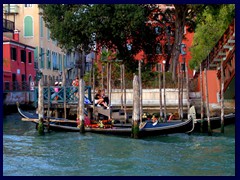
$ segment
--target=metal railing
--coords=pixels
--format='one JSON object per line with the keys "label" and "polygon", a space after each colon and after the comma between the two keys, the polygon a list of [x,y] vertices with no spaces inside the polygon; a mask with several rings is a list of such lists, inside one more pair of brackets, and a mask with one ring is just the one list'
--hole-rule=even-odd
{"label": "metal railing", "polygon": [[6,19],[3,19],[3,31],[15,32],[14,31],[14,22]]}
{"label": "metal railing", "polygon": [[[65,103],[63,102],[70,103],[78,103],[78,93],[77,95],[78,90],[79,89],[73,86],[44,86],[43,89],[43,98],[44,104],[51,103]],[[91,87],[89,86],[85,86],[85,90],[87,94],[86,98],[91,102],[92,102],[91,95]],[[35,107],[37,107],[38,99],[38,87],[35,87],[34,92],[34,99]],[[66,97],[65,95],[64,91],[65,93],[66,91]]]}

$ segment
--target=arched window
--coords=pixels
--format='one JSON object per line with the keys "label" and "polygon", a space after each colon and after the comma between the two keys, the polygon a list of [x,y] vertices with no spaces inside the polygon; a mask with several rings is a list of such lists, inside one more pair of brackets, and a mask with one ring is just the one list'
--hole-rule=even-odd
{"label": "arched window", "polygon": [[33,18],[30,16],[26,16],[24,19],[24,36],[27,37],[32,37],[33,35]]}

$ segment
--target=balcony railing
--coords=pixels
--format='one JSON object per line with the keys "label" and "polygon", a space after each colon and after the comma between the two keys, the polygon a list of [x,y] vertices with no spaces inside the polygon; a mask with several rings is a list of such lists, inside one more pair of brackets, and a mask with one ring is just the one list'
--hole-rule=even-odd
{"label": "balcony railing", "polygon": [[6,32],[14,32],[14,22],[6,19],[3,19],[3,31]]}

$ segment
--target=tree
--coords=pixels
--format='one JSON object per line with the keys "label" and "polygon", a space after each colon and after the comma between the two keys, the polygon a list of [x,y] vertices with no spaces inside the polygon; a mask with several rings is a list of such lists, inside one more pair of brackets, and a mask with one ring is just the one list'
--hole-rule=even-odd
{"label": "tree", "polygon": [[208,6],[202,13],[197,16],[197,25],[194,37],[193,45],[190,50],[192,55],[192,58],[189,64],[192,69],[197,69],[200,63],[204,60],[215,45],[229,25],[232,21],[235,15],[235,5],[233,4],[226,4],[222,5],[218,5]]}
{"label": "tree", "polygon": [[[91,49],[90,45],[97,41],[98,45],[97,49],[101,46],[105,46],[109,49],[117,49],[118,53],[118,59],[122,59],[130,72],[136,71],[137,63],[133,62],[134,55],[144,48],[143,46],[148,43],[154,42],[156,36],[145,23],[148,16],[151,11],[147,6],[132,4],[96,4],[92,5],[84,4],[86,5],[58,4],[39,5],[43,10],[43,17],[47,27],[51,30],[51,37],[57,40],[60,46],[68,50],[77,49],[88,51]],[[129,44],[131,48],[129,50]]]}

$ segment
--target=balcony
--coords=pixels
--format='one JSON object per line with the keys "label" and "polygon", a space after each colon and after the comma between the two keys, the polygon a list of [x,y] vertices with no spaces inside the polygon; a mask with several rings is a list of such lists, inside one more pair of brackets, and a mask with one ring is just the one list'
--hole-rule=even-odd
{"label": "balcony", "polygon": [[3,19],[3,32],[12,32],[13,34],[15,27],[15,26],[14,22],[6,19]]}
{"label": "balcony", "polygon": [[4,14],[18,14],[19,12],[19,6],[15,4],[6,4],[3,6],[3,10]]}

